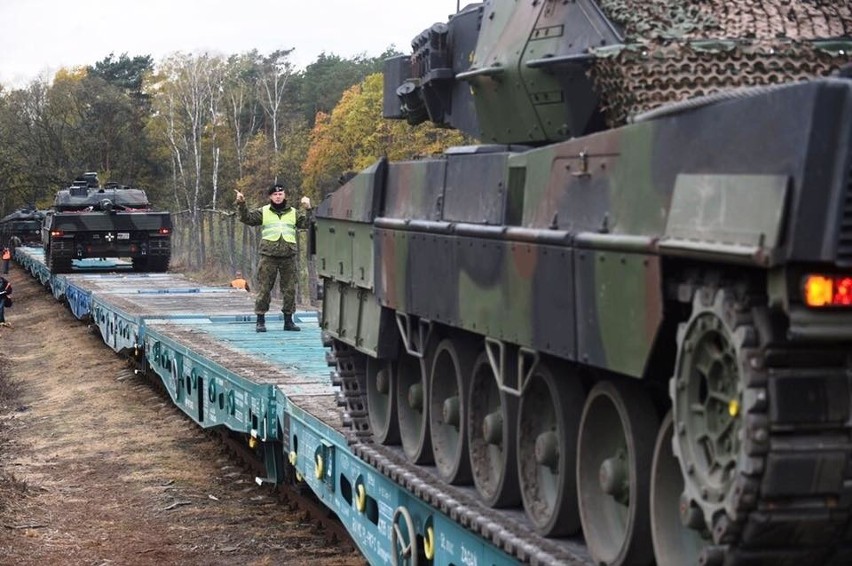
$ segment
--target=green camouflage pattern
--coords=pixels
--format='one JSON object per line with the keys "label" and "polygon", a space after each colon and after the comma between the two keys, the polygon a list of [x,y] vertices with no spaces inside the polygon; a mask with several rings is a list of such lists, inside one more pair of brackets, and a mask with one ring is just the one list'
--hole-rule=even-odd
{"label": "green camouflage pattern", "polygon": [[[848,84],[792,88],[767,94],[765,100],[743,99],[723,113],[714,105],[679,116],[667,117],[521,153],[500,153],[504,171],[495,176],[495,198],[503,197],[500,217],[512,215],[513,183],[521,187],[517,226],[492,225],[473,213],[466,222],[446,206],[453,188],[445,176],[456,159],[467,160],[470,156],[450,153],[440,158],[388,164],[383,209],[376,209],[375,225],[338,218],[354,204],[375,201],[365,188],[374,186],[358,178],[319,206],[317,227],[319,275],[374,292],[381,306],[589,365],[637,377],[644,376],[664,321],[666,294],[664,257],[686,262],[700,260],[772,268],[798,258],[835,263],[837,235],[803,236],[793,245],[789,216],[813,172],[803,154],[791,160],[788,148],[809,146],[809,129],[823,124],[820,103],[830,91],[847,92]],[[763,105],[795,106],[799,127],[780,131],[774,115]],[[340,312],[350,308],[339,301],[365,301],[334,287],[329,291]],[[481,203],[477,181],[484,179],[477,172],[470,177],[469,197]],[[829,221],[837,213],[823,200],[820,209],[810,211]],[[372,266],[375,271],[373,279],[359,277]],[[753,128],[738,127],[746,114]],[[839,196],[845,188],[837,183],[830,190]],[[846,133],[830,132],[841,145]],[[711,154],[698,148],[728,148]],[[375,353],[378,343],[363,346]],[[348,328],[353,343],[357,327]]]}
{"label": "green camouflage pattern", "polygon": [[264,314],[269,310],[271,289],[275,286],[276,277],[279,281],[279,288],[282,298],[282,313],[291,314],[295,312],[296,257],[295,250],[288,255],[272,255],[262,254],[257,269],[257,298],[255,304],[255,314]]}
{"label": "green camouflage pattern", "polygon": [[[564,140],[628,123],[633,117],[667,104],[739,88],[806,80],[831,74],[851,61],[852,10],[844,3],[781,0],[737,2],[735,7],[721,0],[653,1],[624,0],[561,2],[514,2],[498,0],[482,4],[478,40],[470,53],[455,55],[466,64],[453,69],[456,79],[469,85],[479,129],[467,132],[486,143],[541,143]],[[428,53],[418,53],[412,64],[415,74],[410,84],[428,83],[430,88],[451,88],[435,84],[427,68],[419,70],[417,61],[429,57]],[[465,112],[468,108],[430,109],[431,120],[444,124],[445,115]],[[420,94],[426,106],[435,95]]]}
{"label": "green camouflage pattern", "polygon": [[[381,160],[324,200],[316,213],[318,271],[324,280],[323,328],[331,337],[342,401],[355,438],[401,447],[410,470],[432,463],[440,481],[434,498],[452,518],[453,486],[473,483],[480,500],[514,533],[519,505],[538,536],[556,538],[583,533],[591,561],[597,564],[751,564],[846,563],[851,536],[847,490],[852,314],[845,291],[831,291],[830,309],[805,300],[814,280],[847,289],[852,268],[852,90],[850,7],[840,2],[609,1],[492,1],[467,6],[445,25],[434,25],[416,38],[408,65],[398,57],[387,62],[384,106],[385,116],[458,128],[489,144],[448,149],[443,155],[393,163]],[[529,562],[552,541],[499,534],[489,521],[484,537],[504,548],[532,548],[514,557]]]}

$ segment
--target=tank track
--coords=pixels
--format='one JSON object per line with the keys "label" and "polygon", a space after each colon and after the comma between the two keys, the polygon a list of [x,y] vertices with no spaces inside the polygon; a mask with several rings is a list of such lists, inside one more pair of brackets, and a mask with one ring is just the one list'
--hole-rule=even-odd
{"label": "tank track", "polygon": [[339,341],[333,340],[327,335],[323,333],[323,345],[330,349],[326,354],[326,363],[333,368],[331,375],[332,385],[340,388],[337,400],[338,406],[344,408],[343,424],[348,433],[348,441],[350,445],[359,442],[372,442],[372,431],[367,408],[366,385],[366,369],[363,355],[349,346]]}
{"label": "tank track", "polygon": [[[744,438],[748,460],[745,471],[738,476],[733,499],[736,521],[720,515],[712,527],[713,544],[702,550],[701,565],[724,566],[828,564],[834,566],[852,563],[852,466],[845,465],[852,453],[852,426],[850,422],[850,385],[852,374],[845,349],[791,349],[788,344],[778,343],[745,352],[751,369],[743,385],[750,390],[744,410]],[[366,409],[365,368],[360,353],[337,341],[326,359],[337,369],[332,378],[341,388],[340,405],[345,408],[344,424],[350,431],[348,439],[354,454],[388,478],[519,561],[534,564],[592,564],[581,539],[547,539],[537,534],[527,523],[521,511],[495,511],[477,500],[474,489],[446,485],[427,468],[410,464],[399,449],[373,443]],[[833,362],[824,367],[813,367],[813,359]],[[815,401],[802,403],[812,392],[817,392]],[[843,469],[842,478],[830,472]]]}
{"label": "tank track", "polygon": [[366,389],[366,369],[362,354],[341,342],[324,338],[326,347],[332,347],[326,356],[328,366],[336,368],[332,373],[332,384],[341,388],[337,403],[344,410],[343,423],[348,432],[347,439],[354,454],[379,472],[469,530],[479,535],[521,562],[537,565],[576,565],[593,563],[580,539],[548,539],[538,535],[525,519],[522,511],[496,511],[477,500],[474,488],[464,488],[448,485],[431,472],[429,467],[422,467],[409,463],[401,449],[374,443],[367,410]]}
{"label": "tank track", "polygon": [[[770,564],[782,566],[796,566],[804,564],[852,564],[852,470],[847,463],[852,452],[852,428],[850,424],[850,369],[843,348],[829,349],[795,350],[777,343],[760,351],[747,354],[752,371],[746,377],[746,385],[753,393],[745,407],[744,430],[745,451],[748,457],[747,469],[738,476],[734,489],[734,522],[723,516],[714,522],[712,535],[716,544],[704,549],[702,565],[731,565]],[[813,360],[836,362],[823,367],[814,367]]]}

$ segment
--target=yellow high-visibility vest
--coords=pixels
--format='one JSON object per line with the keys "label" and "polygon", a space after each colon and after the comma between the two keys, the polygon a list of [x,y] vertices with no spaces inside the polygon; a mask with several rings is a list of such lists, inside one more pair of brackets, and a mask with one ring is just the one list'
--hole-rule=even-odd
{"label": "yellow high-visibility vest", "polygon": [[270,204],[262,207],[263,214],[262,235],[262,239],[272,241],[276,241],[283,237],[286,243],[296,244],[296,228],[295,226],[297,218],[295,209],[291,207],[284,215],[279,216],[272,210]]}

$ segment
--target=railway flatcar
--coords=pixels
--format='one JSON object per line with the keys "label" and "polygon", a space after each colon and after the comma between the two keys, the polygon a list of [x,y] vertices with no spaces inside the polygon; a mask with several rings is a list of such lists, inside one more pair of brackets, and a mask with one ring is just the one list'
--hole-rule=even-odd
{"label": "railway flatcar", "polygon": [[[299,490],[310,489],[327,509],[338,517],[370,564],[451,564],[472,563],[508,566],[518,559],[455,522],[445,508],[451,501],[443,501],[441,509],[426,502],[435,497],[436,476],[406,476],[407,489],[385,474],[398,467],[399,456],[377,453],[366,459],[352,454],[340,404],[339,388],[333,384],[317,312],[297,312],[293,317],[303,329],[299,334],[255,333],[254,302],[244,291],[199,285],[176,273],[137,273],[123,265],[102,267],[97,271],[78,270],[65,274],[54,274],[46,265],[43,249],[18,247],[14,258],[58,299],[67,304],[76,318],[92,323],[108,348],[137,362],[139,369],[160,380],[175,406],[204,429],[227,430],[232,438],[241,439],[266,472],[254,479],[261,484],[294,484]],[[536,553],[540,563],[587,564],[588,558],[580,545],[559,549],[542,549]],[[456,508],[457,513],[476,513],[475,501],[470,509]],[[461,493],[457,505],[466,502]]]}

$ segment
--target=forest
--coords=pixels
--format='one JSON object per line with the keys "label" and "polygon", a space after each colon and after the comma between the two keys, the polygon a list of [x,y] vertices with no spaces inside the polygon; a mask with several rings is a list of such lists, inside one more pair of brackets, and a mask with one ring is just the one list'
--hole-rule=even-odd
{"label": "forest", "polygon": [[50,208],[56,191],[85,171],[97,171],[101,181],[143,188],[156,209],[171,211],[175,227],[172,267],[189,272],[202,272],[213,278],[226,278],[237,269],[253,274],[256,233],[235,221],[234,189],[245,193],[250,206],[265,204],[267,186],[278,181],[316,203],[337,187],[342,174],[366,168],[378,158],[405,159],[432,154],[465,141],[460,134],[425,124],[415,127],[381,118],[383,59],[396,54],[390,50],[380,56],[346,58],[324,53],[303,69],[294,68],[288,49],[265,54],[255,51],[227,56],[176,53],[155,62],[151,56],[111,55],[89,66],[60,70],[50,79],[37,79],[20,88],[0,88],[0,218],[22,207]]}

